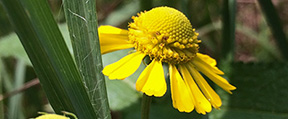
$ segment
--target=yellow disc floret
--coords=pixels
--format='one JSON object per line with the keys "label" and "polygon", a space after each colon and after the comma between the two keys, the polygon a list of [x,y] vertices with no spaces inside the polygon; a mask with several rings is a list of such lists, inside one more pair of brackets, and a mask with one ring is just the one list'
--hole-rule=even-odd
{"label": "yellow disc floret", "polygon": [[173,8],[167,7],[158,7],[148,11],[142,12],[137,15],[139,16],[134,16],[131,18],[135,21],[129,24],[129,40],[133,43],[136,50],[146,54],[150,56],[150,58],[154,58],[158,60],[172,64],[178,64],[183,62],[187,62],[195,57],[198,51],[200,40],[197,39],[198,33],[196,33],[191,24],[184,14],[177,10]]}

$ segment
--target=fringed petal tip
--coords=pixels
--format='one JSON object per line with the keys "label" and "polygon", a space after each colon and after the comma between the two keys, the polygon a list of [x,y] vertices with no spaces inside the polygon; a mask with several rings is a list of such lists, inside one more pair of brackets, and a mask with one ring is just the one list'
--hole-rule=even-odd
{"label": "fringed petal tip", "polygon": [[185,81],[184,83],[184,81],[177,69],[176,66],[172,65],[169,65],[170,80],[171,90],[171,95],[173,102],[173,107],[177,109],[181,112],[188,112],[188,113],[194,110],[195,104],[195,100],[194,100],[191,92],[189,89],[189,87]]}
{"label": "fringed petal tip", "polygon": [[166,93],[167,87],[164,75],[164,71],[162,67],[162,62],[154,59],[144,70],[140,75],[138,79],[137,78],[136,86],[136,90],[144,93],[149,96],[161,97],[162,96]]}
{"label": "fringed petal tip", "polygon": [[163,97],[165,94],[165,92],[160,92],[156,93],[158,92],[155,93],[155,91],[144,91],[146,92],[140,91],[149,96],[159,97]]}
{"label": "fringed petal tip", "polygon": [[180,109],[176,107],[173,107],[176,109],[180,112],[190,113],[195,109],[190,109],[186,110]]}

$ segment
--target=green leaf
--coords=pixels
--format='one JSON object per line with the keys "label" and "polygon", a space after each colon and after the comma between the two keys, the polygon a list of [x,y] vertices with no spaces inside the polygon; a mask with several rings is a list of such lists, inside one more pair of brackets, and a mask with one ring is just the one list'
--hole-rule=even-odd
{"label": "green leaf", "polygon": [[9,17],[11,22],[25,49],[32,63],[36,73],[39,78],[41,83],[52,106],[55,112],[59,113],[64,110],[67,111],[72,112],[77,115],[81,119],[97,119],[96,115],[90,102],[81,78],[80,74],[77,69],[68,49],[50,11],[47,1],[43,0],[27,0],[23,1],[15,0],[1,0]]}
{"label": "green leaf", "polygon": [[288,53],[287,55],[288,47],[288,42],[285,34],[283,30],[283,26],[274,6],[271,0],[258,0],[258,2],[269,26],[275,39],[279,49],[282,55],[287,62],[288,58]]}
{"label": "green leaf", "polygon": [[75,59],[82,77],[92,104],[95,112],[98,118],[105,119],[103,118],[110,119],[110,112],[108,103],[107,94],[104,75],[102,73],[103,66],[102,65],[102,61],[98,33],[97,27],[98,27],[97,21],[96,4],[96,0],[90,0],[88,1],[64,1],[64,8],[66,19],[68,26],[74,54]]}
{"label": "green leaf", "polygon": [[[129,106],[138,101],[139,97],[141,97],[141,95],[135,88],[135,83],[138,77],[143,70],[145,66],[141,65],[139,69],[131,76],[122,81],[118,80],[110,80],[106,77],[105,76],[106,82],[109,105],[111,109],[115,111],[123,109]],[[15,59],[25,60],[26,63],[30,63],[30,65],[31,65],[30,61],[19,39],[15,33],[13,33],[9,35],[1,38],[0,41],[0,57],[9,57],[11,56],[17,58]],[[131,49],[127,49],[106,54],[102,56],[103,62],[105,66],[114,62],[115,62],[126,55],[130,50]],[[58,26],[61,32],[62,33],[67,45],[70,52],[73,52],[68,30],[67,28],[67,24],[60,24]]]}
{"label": "green leaf", "polygon": [[[20,60],[24,61],[26,65],[31,66],[32,66],[31,62],[20,41],[16,33],[10,33],[10,34],[0,38],[0,57],[13,57]],[[68,24],[59,24],[58,26],[64,38],[68,48],[71,53],[73,53],[68,30],[67,25]]]}
{"label": "green leaf", "polygon": [[128,107],[132,105],[134,103],[138,101],[139,97],[140,94],[130,85],[124,81],[118,80],[110,80],[106,79],[107,83],[108,96],[110,108],[114,111],[118,111]]}
{"label": "green leaf", "polygon": [[0,30],[0,37],[3,36],[7,35],[8,33],[12,31],[11,24],[10,24],[7,16],[4,11],[3,7],[0,5],[0,27],[1,25]]}
{"label": "green leaf", "polygon": [[287,115],[288,107],[287,98],[288,92],[288,86],[287,88],[288,76],[287,74],[288,70],[288,63],[280,63],[274,62],[276,63],[259,63],[255,64],[251,63],[250,64],[236,63],[232,64],[232,72],[230,78],[230,82],[238,88],[232,93],[234,94],[228,96],[228,102],[217,112],[222,113],[220,117],[220,113],[213,119],[232,119],[230,118],[237,119],[284,119],[288,118],[288,113]]}

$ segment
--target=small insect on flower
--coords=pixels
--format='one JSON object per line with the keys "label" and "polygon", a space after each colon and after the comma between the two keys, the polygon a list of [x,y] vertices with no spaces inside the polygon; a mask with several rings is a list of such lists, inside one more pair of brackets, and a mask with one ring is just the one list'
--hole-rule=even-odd
{"label": "small insect on flower", "polygon": [[36,119],[69,119],[71,118],[64,116],[67,115],[74,117],[72,118],[75,119],[79,119],[75,116],[77,115],[73,115],[75,114],[68,112],[65,111],[61,112],[65,115],[61,116],[63,115],[51,114],[50,114],[43,112],[39,112],[39,114],[43,114],[42,115],[35,118]]}
{"label": "small insect on flower", "polygon": [[119,79],[123,80],[133,74],[137,70],[145,56],[149,56],[152,62],[142,71],[136,83],[136,89],[144,93],[149,96],[162,97],[166,92],[167,88],[162,63],[167,63],[169,67],[171,95],[173,102],[173,107],[177,109],[181,112],[190,112],[195,109],[198,113],[205,114],[212,111],[212,107],[218,109],[222,104],[221,99],[202,76],[200,72],[205,75],[223,89],[229,93],[236,88],[220,75],[224,75],[224,73],[216,67],[216,61],[208,55],[205,55],[198,52],[200,40],[198,40],[198,34],[192,26],[190,22],[184,14],[174,8],[166,7],[156,7],[149,11],[142,12],[132,17],[133,22],[128,25],[129,26],[128,30],[121,29],[111,26],[100,26],[98,30],[100,38],[101,52],[103,54],[118,50],[130,48],[134,48],[135,52],[128,55],[116,62],[105,67],[102,72],[111,79]]}

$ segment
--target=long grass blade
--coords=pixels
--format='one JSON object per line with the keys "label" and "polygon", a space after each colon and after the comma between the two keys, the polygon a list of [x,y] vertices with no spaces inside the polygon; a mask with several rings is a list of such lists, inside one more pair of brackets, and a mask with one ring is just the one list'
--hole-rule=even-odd
{"label": "long grass blade", "polygon": [[223,23],[222,40],[222,48],[221,57],[226,59],[229,54],[232,58],[234,56],[235,38],[235,23],[236,5],[236,0],[224,0],[223,3],[223,14],[222,19]]}
{"label": "long grass blade", "polygon": [[258,2],[269,26],[275,39],[279,49],[283,57],[287,62],[288,59],[288,42],[285,34],[283,30],[283,26],[274,6],[271,1],[272,0],[258,0]]}
{"label": "long grass blade", "polygon": [[56,24],[50,11],[50,9],[46,0],[1,0],[13,26],[23,45],[32,63],[36,73],[55,112],[59,113],[62,111],[67,111],[71,112],[75,114],[81,119],[95,119],[97,118],[89,99],[82,81],[79,71],[78,71],[70,53]]}
{"label": "long grass blade", "polygon": [[88,1],[64,1],[64,5],[66,20],[68,24],[69,31],[73,48],[74,56],[84,82],[87,88],[87,92],[90,98],[91,103],[93,104],[94,110],[98,118],[107,119],[111,118],[110,116],[110,112],[108,103],[107,94],[104,75],[102,73],[103,66],[102,65],[102,60],[99,42],[97,27],[98,26],[97,21],[96,4],[96,0],[90,0]]}

